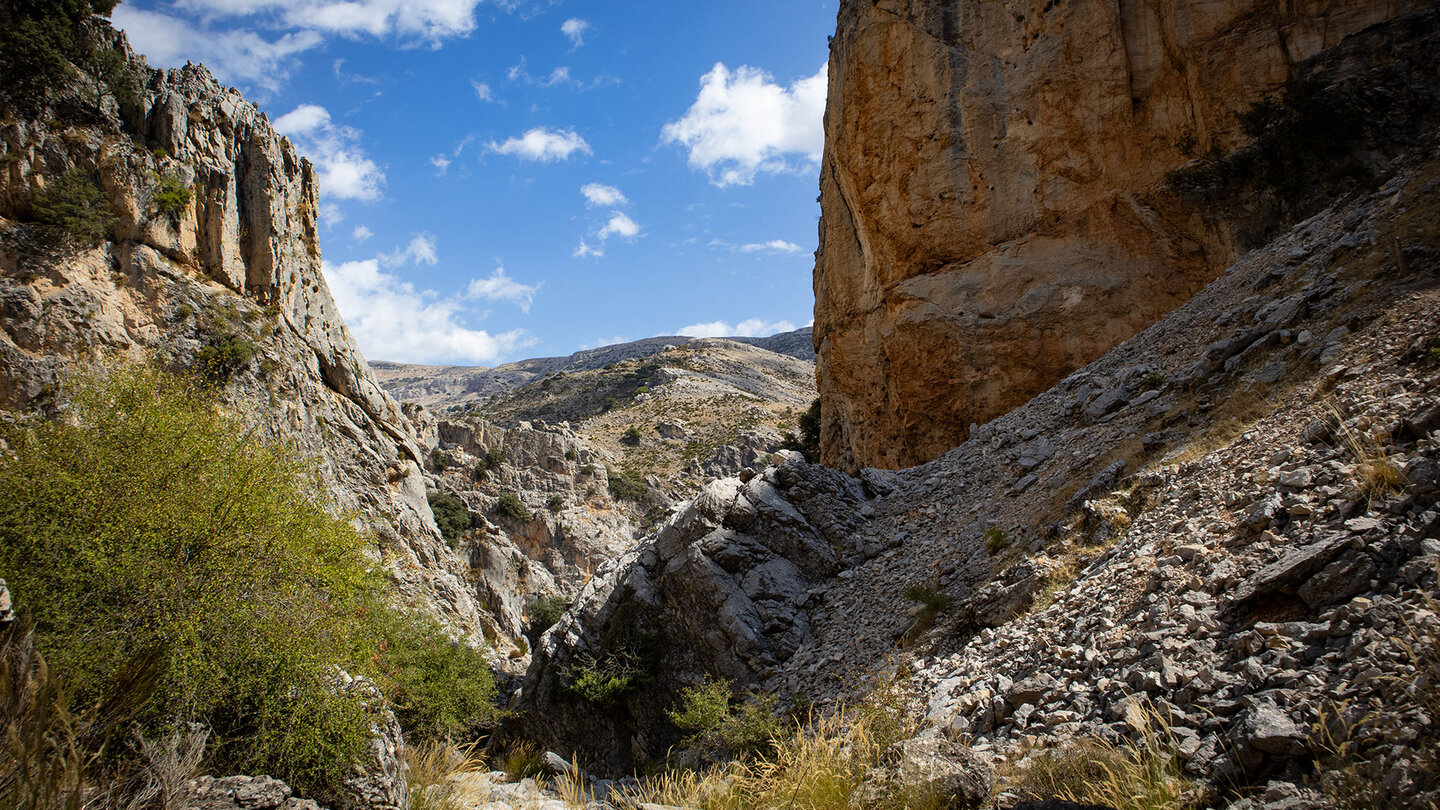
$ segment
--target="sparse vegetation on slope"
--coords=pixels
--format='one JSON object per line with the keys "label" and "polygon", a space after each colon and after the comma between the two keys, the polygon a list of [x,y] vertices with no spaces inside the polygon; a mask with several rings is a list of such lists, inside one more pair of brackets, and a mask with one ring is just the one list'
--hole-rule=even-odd
{"label": "sparse vegetation on slope", "polygon": [[[9,423],[0,429],[0,564],[22,610],[35,620],[35,642],[73,707],[100,706],[98,721],[115,727],[115,739],[158,735],[195,721],[211,729],[205,762],[220,772],[271,773],[311,796],[333,795],[339,778],[367,744],[372,711],[333,686],[335,668],[375,677],[418,737],[463,732],[492,716],[493,682],[477,653],[451,644],[432,621],[396,612],[386,605],[380,580],[362,560],[358,535],[347,520],[330,512],[314,470],[288,447],[257,440],[245,424],[222,412],[203,385],[145,368],[121,367],[102,377],[83,377],[66,385],[67,418]],[[133,753],[118,745],[96,760],[105,740],[86,737],[75,743],[97,779],[125,768]]]}

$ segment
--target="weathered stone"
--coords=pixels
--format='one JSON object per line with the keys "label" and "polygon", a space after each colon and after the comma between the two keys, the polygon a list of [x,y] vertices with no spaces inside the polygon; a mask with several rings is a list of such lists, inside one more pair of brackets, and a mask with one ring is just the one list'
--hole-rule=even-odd
{"label": "weathered stone", "polygon": [[965,747],[941,737],[922,737],[895,743],[883,753],[880,763],[852,793],[849,806],[856,808],[892,806],[897,802],[923,803],[927,806],[957,810],[978,807],[989,798],[993,780],[990,766]]}
{"label": "weathered stone", "polygon": [[294,798],[292,789],[285,783],[267,776],[250,777],[236,776],[221,778],[203,776],[186,783],[184,792],[178,799],[178,806],[183,810],[322,810],[313,800]]}
{"label": "weathered stone", "polygon": [[[932,459],[963,441],[969,429],[1020,404],[1174,309],[1221,272],[1235,254],[1233,233],[1197,216],[1162,190],[1165,173],[1188,162],[1180,142],[1228,145],[1242,137],[1234,111],[1285,86],[1299,61],[1374,23],[1425,4],[1339,0],[1292,13],[1279,37],[1264,5],[1253,1],[1108,4],[1087,0],[1035,9],[1023,2],[844,3],[832,44],[821,187],[821,238],[815,274],[815,329],[824,463],[849,470],[864,466],[899,468]],[[1277,324],[1303,311],[1299,300],[1266,312]]]}

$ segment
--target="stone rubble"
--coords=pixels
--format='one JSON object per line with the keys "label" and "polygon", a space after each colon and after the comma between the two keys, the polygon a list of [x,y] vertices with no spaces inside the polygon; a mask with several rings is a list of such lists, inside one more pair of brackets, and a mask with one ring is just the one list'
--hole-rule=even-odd
{"label": "stone rubble", "polygon": [[[576,608],[543,638],[525,684],[522,707],[543,718],[585,711],[563,689],[567,663],[597,652],[621,605],[634,605],[665,627],[672,653],[656,682],[599,721],[611,730],[598,741],[548,718],[532,725],[542,739],[614,765],[634,751],[660,755],[671,740],[660,712],[674,703],[677,687],[710,672],[786,702],[796,695],[823,709],[858,697],[875,681],[898,677],[912,692],[926,729],[998,760],[1088,736],[1116,742],[1134,734],[1126,712],[1141,706],[1165,723],[1188,773],[1210,785],[1259,785],[1230,806],[1274,810],[1314,802],[1313,762],[1326,754],[1316,730],[1323,721],[1370,722],[1357,707],[1386,706],[1388,727],[1421,729],[1434,720],[1395,689],[1417,676],[1408,642],[1423,656],[1440,633],[1435,607],[1440,549],[1440,405],[1440,294],[1434,285],[1440,254],[1405,224],[1440,218],[1440,153],[1420,154],[1373,193],[1349,198],[1246,257],[1176,312],[1006,416],[975,428],[969,441],[933,462],[893,473],[865,469],[853,480],[790,457],[749,480],[719,480],[585,589]],[[1403,739],[1365,754],[1394,795],[1434,802],[1434,775],[1416,771],[1417,748]],[[912,604],[901,592],[912,585],[932,587],[951,600],[928,631],[912,632]],[[1363,489],[1371,469],[1405,472],[1390,492]],[[1390,260],[1396,238],[1405,246],[1407,275]]]}

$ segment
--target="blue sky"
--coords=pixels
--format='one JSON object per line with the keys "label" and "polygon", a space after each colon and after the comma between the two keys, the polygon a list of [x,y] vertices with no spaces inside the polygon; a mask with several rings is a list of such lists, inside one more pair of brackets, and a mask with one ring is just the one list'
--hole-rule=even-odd
{"label": "blue sky", "polygon": [[827,38],[833,32],[837,0],[581,2],[577,0],[176,0],[127,2],[112,17],[155,67],[203,61],[222,82],[240,87],[316,164],[321,176],[322,248],[332,293],[369,359],[488,365],[663,334],[770,334],[810,323]]}

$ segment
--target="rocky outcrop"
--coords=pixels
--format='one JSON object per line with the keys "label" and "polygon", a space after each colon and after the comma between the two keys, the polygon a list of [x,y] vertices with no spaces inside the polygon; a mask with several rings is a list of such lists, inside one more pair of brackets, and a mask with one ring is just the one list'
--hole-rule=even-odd
{"label": "rocky outcrop", "polygon": [[[195,368],[205,356],[223,360],[210,370],[225,379],[224,399],[263,432],[316,459],[329,482],[336,507],[357,514],[375,540],[374,557],[386,560],[404,598],[433,610],[462,635],[478,639],[483,618],[464,581],[466,565],[445,548],[426,501],[419,436],[396,402],[379,387],[341,319],[323,278],[316,228],[317,172],[239,91],[224,88],[201,66],[155,71],[129,53],[122,36],[109,31],[106,46],[124,51],[142,79],[138,103],[121,109],[110,96],[73,105],[64,120],[29,118],[22,110],[0,110],[0,399],[4,408],[21,410],[47,407],[68,366],[115,358],[156,359],[173,368]],[[96,181],[117,219],[106,240],[95,246],[56,250],[40,242],[24,217],[32,194],[73,169]],[[174,213],[161,212],[155,197],[163,178],[191,189],[191,199]]]}
{"label": "rocky outcrop", "polygon": [[1236,252],[1231,226],[1175,198],[1164,186],[1165,173],[1208,149],[1228,152],[1242,139],[1235,113],[1300,76],[1302,62],[1353,33],[1426,3],[1335,0],[1301,6],[1191,0],[1158,4],[1129,0],[1036,4],[969,0],[842,2],[830,64],[814,331],[823,422],[823,461],[838,468],[904,467],[936,457],[965,439],[970,429],[1029,399],[1184,302],[1232,261]]}
{"label": "rocky outcrop", "polygon": [[[825,592],[824,582],[880,550],[851,543],[851,532],[865,494],[856,480],[805,462],[802,456],[787,453],[783,463],[747,480],[723,479],[710,483],[655,534],[602,570],[580,595],[573,610],[537,642],[520,700],[525,722],[539,738],[623,773],[635,754],[657,758],[680,737],[664,718],[684,687],[698,684],[706,674],[732,680],[741,688],[752,688],[811,641],[807,606]],[[626,687],[613,694],[588,693],[581,683],[589,673],[625,679]]]}

